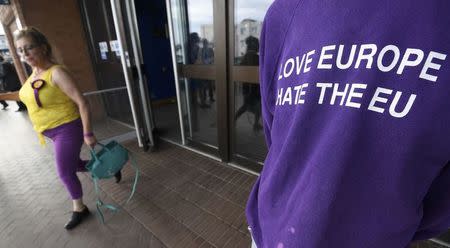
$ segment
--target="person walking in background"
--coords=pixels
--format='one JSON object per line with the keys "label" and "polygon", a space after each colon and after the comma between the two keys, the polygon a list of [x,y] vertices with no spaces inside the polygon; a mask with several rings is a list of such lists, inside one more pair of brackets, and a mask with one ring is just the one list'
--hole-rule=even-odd
{"label": "person walking in background", "polygon": [[[4,100],[0,100],[0,104],[2,105],[2,110],[6,110],[6,108],[10,105]],[[1,93],[1,88],[0,91]]]}
{"label": "person walking in background", "polygon": [[[206,104],[206,100],[207,96],[208,95],[210,103],[214,102],[215,101],[214,94],[215,90],[215,86],[214,83],[209,80],[203,80],[200,90],[200,92],[201,106]],[[210,43],[206,38],[202,39],[201,58],[202,64],[206,65],[210,65],[214,64],[214,51],[212,47],[210,47]]]}
{"label": "person walking in background", "polygon": [[[2,110],[6,110],[6,108],[10,105],[4,100],[0,100],[0,104],[2,105]],[[4,85],[3,80],[0,79],[0,88],[0,93],[6,91]],[[3,68],[1,66],[0,69],[0,78],[3,76],[3,70],[2,72]],[[0,60],[4,58],[1,55],[0,54]]]}
{"label": "person walking in background", "polygon": [[[52,55],[52,49],[46,37],[35,28],[31,27],[20,30],[14,37],[17,51],[23,60],[33,68],[33,72],[23,85],[19,91],[0,94],[0,100],[21,100],[26,104],[33,127],[38,134],[41,144],[45,143],[43,136],[50,138],[54,144],[57,172],[72,199],[73,207],[73,213],[71,218],[64,227],[68,229],[72,229],[82,222],[89,215],[89,211],[82,199],[83,194],[81,184],[75,172],[86,171],[85,165],[87,161],[81,161],[80,152],[83,141],[90,147],[94,147],[97,142],[92,130],[88,105],[77,86],[75,81],[65,67],[56,63]],[[116,182],[120,181],[121,176],[120,171],[116,176]]]}
{"label": "person walking in background", "polygon": [[[248,111],[254,114],[253,130],[258,131],[262,129],[260,122],[261,110],[261,99],[260,90],[258,84],[250,83],[243,83],[242,92],[244,97],[242,106],[236,111],[235,117],[235,121],[237,121],[241,115]],[[246,47],[247,45],[246,51],[241,60],[240,65],[247,66],[259,66],[259,57],[258,53],[259,47],[259,41],[257,37],[250,36],[245,39]]]}
{"label": "person walking in background", "polygon": [[[0,55],[0,86],[1,84],[0,90],[4,91],[5,92],[10,92],[20,90],[21,86],[20,80],[15,69],[13,65],[8,62],[4,60],[3,56]],[[16,111],[18,112],[27,110],[25,104],[20,101],[17,101],[18,108]],[[5,101],[0,101],[0,102],[3,106],[3,109],[7,109],[8,105]]]}
{"label": "person walking in background", "polygon": [[363,1],[359,0],[325,1],[301,0],[276,0],[269,9],[264,20],[260,41],[260,85],[262,100],[262,114],[268,152],[262,171],[253,188],[246,209],[247,219],[257,248],[289,248],[293,247],[320,248],[340,247],[347,248],[405,248],[414,241],[432,238],[448,230],[450,226],[450,93],[450,0],[424,1],[398,0]]}

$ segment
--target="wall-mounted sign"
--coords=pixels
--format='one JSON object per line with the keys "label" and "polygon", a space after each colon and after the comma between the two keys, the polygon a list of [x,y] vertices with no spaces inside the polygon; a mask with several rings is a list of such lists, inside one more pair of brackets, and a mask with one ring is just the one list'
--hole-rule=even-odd
{"label": "wall-mounted sign", "polygon": [[118,40],[111,40],[110,43],[111,51],[114,52],[115,52],[116,56],[119,57],[120,57],[120,48]]}
{"label": "wall-mounted sign", "polygon": [[103,60],[107,60],[107,53],[109,50],[108,45],[109,44],[105,41],[98,43],[101,55],[101,59]]}

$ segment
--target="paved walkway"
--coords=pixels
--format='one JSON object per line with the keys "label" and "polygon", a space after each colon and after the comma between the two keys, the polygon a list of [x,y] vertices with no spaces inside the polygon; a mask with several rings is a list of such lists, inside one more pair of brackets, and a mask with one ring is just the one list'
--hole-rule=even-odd
{"label": "paved walkway", "polygon": [[[125,211],[121,211],[112,217],[107,213],[108,225],[101,225],[93,214],[80,228],[67,232],[63,227],[64,223],[71,217],[71,201],[56,174],[54,167],[52,145],[42,148],[39,144],[28,120],[26,113],[17,113],[11,108],[7,111],[0,111],[0,229],[0,247],[16,248],[41,247],[146,247],[166,247],[155,236],[140,223]],[[88,177],[81,176],[85,195],[85,200],[91,210],[95,210],[93,187]],[[106,195],[104,200],[111,201]]]}
{"label": "paved walkway", "polygon": [[[243,209],[251,187],[257,177],[221,164],[178,147],[163,143],[155,153],[143,153],[133,141],[125,144],[134,154],[142,171],[137,192],[132,201],[116,214],[105,213],[106,224],[102,226],[94,215],[79,227],[69,232],[62,227],[70,217],[71,202],[55,172],[51,142],[44,148],[40,146],[27,117],[26,113],[16,113],[13,109],[0,112],[0,247],[14,248],[43,247],[48,248],[59,247],[119,247],[123,248],[152,247],[205,247],[246,248],[251,246]],[[112,180],[101,182],[105,202],[113,202],[123,205],[130,191],[133,181],[133,172],[128,165],[123,173],[123,181],[117,185]],[[80,174],[85,194],[85,201],[90,209],[95,213],[95,196],[92,183],[87,174]],[[413,248],[422,248],[441,247],[423,243]]]}
{"label": "paved walkway", "polygon": [[[52,145],[50,141],[45,148],[40,146],[26,114],[14,112],[14,108],[5,111],[0,112],[0,247],[146,247],[249,247],[250,241],[244,214],[245,201],[256,177],[231,168],[227,168],[216,162],[169,144],[163,144],[156,153],[143,153],[133,141],[125,145],[134,152],[142,171],[137,193],[131,202],[118,214],[105,213],[106,224],[102,226],[94,215],[78,228],[69,232],[63,229],[63,225],[70,217],[71,201],[56,174],[54,166]],[[113,180],[102,182],[103,195],[105,202],[124,203],[131,189],[133,173],[129,166],[124,171],[123,181],[116,185]],[[80,174],[87,205],[95,213],[95,196],[91,181],[86,174]]]}

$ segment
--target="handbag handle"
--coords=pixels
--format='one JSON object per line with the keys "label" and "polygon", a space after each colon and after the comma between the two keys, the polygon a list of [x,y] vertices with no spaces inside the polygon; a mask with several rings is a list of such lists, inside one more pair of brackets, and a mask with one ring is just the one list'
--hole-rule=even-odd
{"label": "handbag handle", "polygon": [[[98,161],[98,158],[96,154],[94,148],[96,147],[90,147],[89,145],[90,155],[91,153],[91,158],[96,159],[94,160]],[[107,151],[110,152],[110,149],[106,147],[107,146],[99,142],[96,143],[99,145]]]}

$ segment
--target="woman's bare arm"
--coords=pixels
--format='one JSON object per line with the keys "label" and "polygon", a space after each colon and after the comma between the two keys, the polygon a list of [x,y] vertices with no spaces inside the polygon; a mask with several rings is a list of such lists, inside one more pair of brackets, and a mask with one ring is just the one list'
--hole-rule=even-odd
{"label": "woman's bare arm", "polygon": [[[74,80],[67,70],[61,67],[56,67],[52,72],[52,78],[54,83],[70,98],[76,103],[79,109],[80,114],[83,126],[83,131],[85,134],[93,132],[91,126],[89,108],[87,103],[85,99],[76,85]],[[85,143],[90,146],[94,146],[97,142],[95,137],[85,136]]]}

